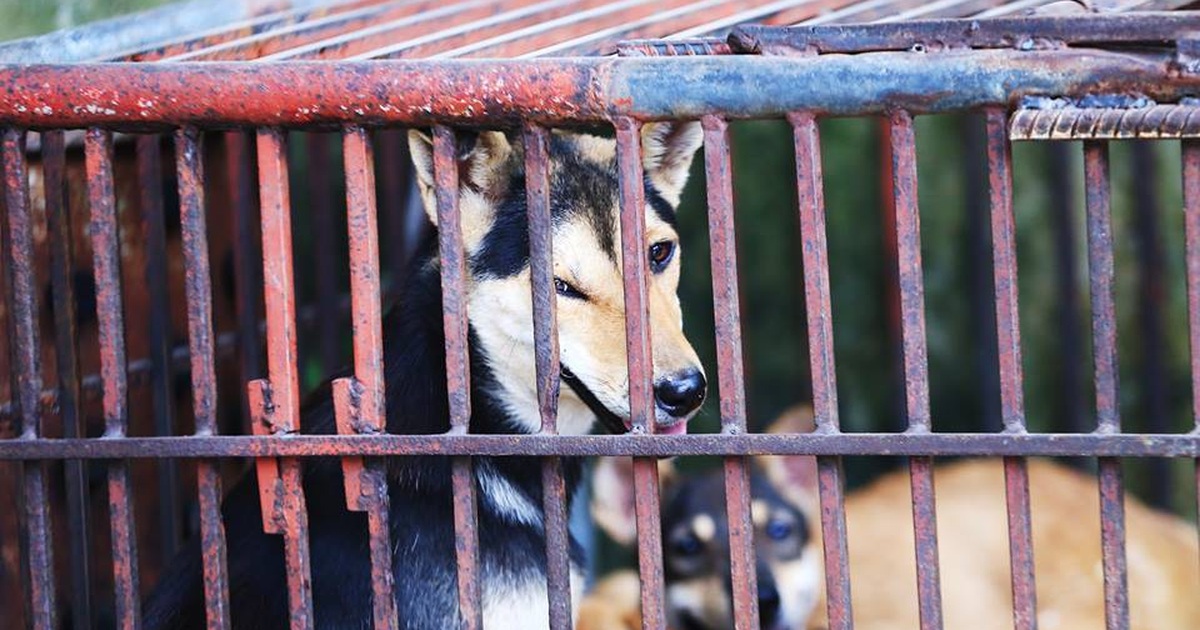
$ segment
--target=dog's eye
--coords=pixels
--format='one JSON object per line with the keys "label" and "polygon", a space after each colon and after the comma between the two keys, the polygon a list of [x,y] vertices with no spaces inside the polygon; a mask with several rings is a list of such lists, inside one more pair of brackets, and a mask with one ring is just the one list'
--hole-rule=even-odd
{"label": "dog's eye", "polygon": [[769,538],[776,541],[781,541],[786,539],[791,536],[794,530],[793,524],[789,522],[780,520],[774,520],[769,522],[766,528],[766,533]]}
{"label": "dog's eye", "polygon": [[689,532],[678,536],[671,541],[672,549],[677,555],[684,556],[692,556],[700,552],[702,548],[702,544],[698,537]]}
{"label": "dog's eye", "polygon": [[670,241],[660,241],[652,245],[649,249],[649,259],[652,272],[659,272],[666,268],[670,261],[674,253],[675,249],[674,243]]}
{"label": "dog's eye", "polygon": [[554,280],[555,291],[561,296],[573,299],[586,299],[586,295],[581,292],[570,284],[560,278],[555,277]]}

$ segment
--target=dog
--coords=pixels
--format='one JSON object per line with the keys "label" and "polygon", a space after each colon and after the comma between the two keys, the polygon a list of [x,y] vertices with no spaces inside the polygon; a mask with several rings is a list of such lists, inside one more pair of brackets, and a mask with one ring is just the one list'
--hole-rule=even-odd
{"label": "dog", "polygon": [[[586,434],[598,423],[611,432],[625,432],[630,424],[615,141],[607,137],[555,131],[549,141],[555,284],[563,386],[559,397],[558,426],[562,434]],[[461,136],[457,149],[462,234],[467,255],[471,410],[471,434],[524,434],[541,429],[536,387],[523,147],[517,139],[496,130]],[[656,432],[682,433],[705,397],[704,370],[683,331],[677,288],[681,266],[675,216],[691,163],[704,137],[696,122],[644,124],[642,131],[649,300]],[[548,621],[540,459],[529,457],[474,458],[484,626],[490,630],[546,628]],[[408,457],[387,460],[396,608],[400,628],[439,629],[459,626],[449,458]],[[387,430],[397,434],[438,434],[449,430],[442,305],[436,235],[431,234],[403,283],[401,296],[384,320]],[[318,628],[369,628],[371,607],[365,514],[347,511],[339,460],[328,458],[304,462],[303,485],[308,511],[315,623]],[[226,531],[231,620],[235,628],[283,628],[289,624],[281,537],[263,534],[256,478],[248,474],[231,491],[221,507]],[[200,628],[205,624],[199,545],[195,541],[171,564],[144,607],[147,628]],[[408,139],[426,214],[436,227],[432,142],[427,134],[413,130]],[[303,433],[336,433],[328,382],[309,398],[301,411]],[[572,540],[573,598],[578,609],[581,546]],[[567,458],[563,466],[571,493],[580,477],[581,461]]]}
{"label": "dog", "polygon": [[[946,629],[1012,629],[1012,600],[1003,465],[998,459],[960,460],[935,467],[937,521],[943,614]],[[820,523],[814,457],[757,457],[752,459],[752,505],[761,628],[827,629]],[[1047,459],[1028,460],[1031,499],[1038,627],[1044,630],[1099,630],[1105,628],[1097,479]],[[664,465],[662,529],[668,621],[674,630],[714,630],[733,627],[723,478],[720,471],[687,478]],[[907,472],[897,470],[848,495],[845,500],[854,627],[869,630],[918,628],[918,618],[910,485]],[[1200,629],[1200,558],[1195,527],[1177,517],[1151,509],[1132,496],[1125,497],[1130,627],[1136,630]],[[596,522],[617,542],[631,543],[635,537],[628,465],[607,458],[596,465],[592,509]],[[621,630],[639,627],[637,573],[623,571],[603,581],[583,602],[579,630]],[[772,428],[777,432],[811,431],[812,413],[805,407],[787,412]]]}

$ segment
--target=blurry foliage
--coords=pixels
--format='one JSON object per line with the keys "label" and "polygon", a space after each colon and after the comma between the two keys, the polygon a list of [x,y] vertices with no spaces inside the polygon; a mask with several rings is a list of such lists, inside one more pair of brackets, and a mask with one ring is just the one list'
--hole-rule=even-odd
{"label": "blurry foliage", "polygon": [[0,41],[36,35],[59,29],[72,27],[98,20],[130,13],[167,4],[170,0],[0,0]]}

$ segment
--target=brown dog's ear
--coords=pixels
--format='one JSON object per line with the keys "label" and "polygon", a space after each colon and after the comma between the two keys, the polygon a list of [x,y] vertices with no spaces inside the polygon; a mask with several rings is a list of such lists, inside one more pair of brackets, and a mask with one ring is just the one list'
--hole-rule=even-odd
{"label": "brown dog's ear", "polygon": [[[595,522],[615,542],[628,546],[635,544],[637,535],[636,522],[632,457],[601,457],[596,460],[592,473],[592,494],[590,504],[590,511]],[[658,464],[660,486],[668,486],[674,481],[675,469],[671,459],[659,459]]]}
{"label": "brown dog's ear", "polygon": [[[456,148],[460,189],[460,207],[463,212],[463,224],[489,218],[468,215],[474,207],[490,209],[490,204],[464,204],[464,195],[475,194],[494,199],[503,193],[509,179],[511,158],[520,149],[511,144],[504,133],[497,131],[484,131],[479,133],[459,132],[456,138]],[[433,224],[437,226],[437,215],[434,200],[434,165],[432,136],[422,130],[409,130],[409,148],[426,212]]]}
{"label": "brown dog's ear", "polygon": [[[800,505],[812,505],[816,498],[818,491],[817,467],[815,456],[760,456],[758,460],[771,483],[784,496]],[[774,434],[809,433],[814,430],[815,423],[812,407],[806,404],[800,404],[786,409],[765,431]]]}
{"label": "brown dog's ear", "polygon": [[644,172],[660,193],[672,206],[678,206],[681,193],[686,183],[694,155],[703,143],[703,133],[700,123],[693,121],[687,122],[658,122],[645,124],[641,130]]}

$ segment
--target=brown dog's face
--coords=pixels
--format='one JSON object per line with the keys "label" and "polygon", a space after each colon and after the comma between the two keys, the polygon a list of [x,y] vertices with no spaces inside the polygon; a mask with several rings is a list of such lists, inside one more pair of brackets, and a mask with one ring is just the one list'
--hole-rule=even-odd
{"label": "brown dog's face", "polygon": [[[598,416],[611,431],[624,431],[630,417],[616,155],[614,140],[585,134],[553,133],[550,148],[553,261],[563,382],[559,404],[559,428],[563,434],[587,434]],[[500,132],[482,132],[471,149],[460,151],[460,205],[464,243],[469,259],[469,317],[473,332],[503,392],[500,397],[527,432],[540,427],[536,390],[523,148]],[[647,279],[657,431],[682,432],[705,398],[704,370],[682,329],[682,316],[677,295],[681,250],[674,217],[692,159],[703,137],[698,123],[653,123],[643,127]],[[425,135],[411,133],[410,143],[427,212],[436,224],[431,146]]]}

